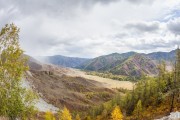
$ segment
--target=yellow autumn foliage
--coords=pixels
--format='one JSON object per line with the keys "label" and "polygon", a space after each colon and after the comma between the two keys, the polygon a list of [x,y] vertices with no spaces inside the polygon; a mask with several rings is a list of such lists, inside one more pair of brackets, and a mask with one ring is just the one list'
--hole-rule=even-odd
{"label": "yellow autumn foliage", "polygon": [[45,120],[55,120],[55,118],[52,112],[48,111],[46,112],[44,118],[45,116]]}
{"label": "yellow autumn foliage", "polygon": [[69,111],[65,106],[60,116],[60,120],[72,120],[72,117]]}
{"label": "yellow autumn foliage", "polygon": [[120,106],[116,106],[112,112],[111,115],[112,120],[123,120],[123,115],[119,107]]}
{"label": "yellow autumn foliage", "polygon": [[77,114],[75,120],[81,120],[80,116],[78,115],[80,114]]}

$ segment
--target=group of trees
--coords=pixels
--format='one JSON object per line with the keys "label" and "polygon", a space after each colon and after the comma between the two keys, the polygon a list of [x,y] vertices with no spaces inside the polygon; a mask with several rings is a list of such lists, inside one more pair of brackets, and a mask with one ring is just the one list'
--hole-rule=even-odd
{"label": "group of trees", "polygon": [[129,119],[137,119],[137,120],[145,118],[150,118],[162,113],[166,114],[178,109],[180,92],[179,90],[180,88],[180,71],[180,50],[178,49],[177,48],[177,52],[173,70],[170,72],[166,70],[166,64],[163,60],[158,67],[159,71],[159,75],[156,77],[148,77],[144,78],[137,82],[134,89],[126,95],[123,99],[123,104],[119,105],[124,109],[127,116],[133,116]]}
{"label": "group of trees", "polygon": [[[74,119],[73,118],[71,114],[67,108],[65,106],[63,110],[59,112],[57,119],[59,120],[81,120],[80,116],[78,115],[80,114],[76,114],[75,118],[74,116]],[[123,115],[121,111],[119,106],[115,106],[113,110],[112,111],[110,118],[112,120],[123,120]],[[45,120],[56,120],[56,118],[54,114],[52,112],[48,111],[47,111],[44,116]],[[88,120],[95,120],[89,116],[85,116],[87,117],[83,117],[83,119]],[[95,119],[98,120],[102,120],[100,116],[99,116]]]}
{"label": "group of trees", "polygon": [[94,72],[90,71],[92,72],[88,71],[90,72],[85,72],[89,75],[92,75],[101,77],[106,78],[108,78],[121,81],[126,81],[126,76],[119,75],[115,75],[111,73],[107,72],[100,72],[92,71]]}
{"label": "group of trees", "polygon": [[123,113],[124,117],[124,119],[138,120],[145,119],[152,119],[156,116],[160,115],[161,114],[167,114],[173,111],[180,110],[180,52],[179,47],[176,52],[176,57],[172,63],[174,66],[172,70],[173,71],[168,71],[166,66],[166,62],[162,61],[159,63],[158,68],[159,72],[158,76],[154,77],[143,76],[139,81],[135,83],[134,89],[130,91],[124,90],[126,95],[117,95],[115,98],[108,102],[101,105],[90,110],[89,114],[93,119],[98,120],[107,120],[111,119],[110,115],[113,110],[114,106],[119,106],[121,109]]}
{"label": "group of trees", "polygon": [[[72,120],[72,117],[69,111],[65,106],[63,110],[59,112],[58,120]],[[44,116],[45,120],[56,120],[56,119],[53,113],[49,111],[47,111]],[[75,120],[81,120],[79,116],[79,114],[77,114]]]}
{"label": "group of trees", "polygon": [[19,43],[19,29],[13,24],[12,24],[4,26],[0,32],[0,116],[1,116],[7,117],[12,120],[17,118],[26,119],[26,118],[31,116],[34,112],[34,107],[33,107],[35,96],[32,91],[30,91],[22,87],[22,78],[25,72],[28,68],[26,64],[27,59],[23,57],[23,50],[20,48]]}
{"label": "group of trees", "polygon": [[85,72],[89,75],[97,76],[105,78],[109,78],[115,80],[124,81],[128,81],[137,82],[137,81],[140,77],[131,76],[117,75],[111,73],[107,71],[106,72],[102,72],[90,71],[86,72],[88,71]]}
{"label": "group of trees", "polygon": [[169,87],[170,93],[169,91],[171,98],[171,105],[170,112],[173,110],[174,106],[174,102],[176,102],[175,100],[180,103],[180,51],[179,47],[178,47],[176,55],[176,59],[173,72],[174,73],[173,76],[173,82],[171,83],[169,83]]}

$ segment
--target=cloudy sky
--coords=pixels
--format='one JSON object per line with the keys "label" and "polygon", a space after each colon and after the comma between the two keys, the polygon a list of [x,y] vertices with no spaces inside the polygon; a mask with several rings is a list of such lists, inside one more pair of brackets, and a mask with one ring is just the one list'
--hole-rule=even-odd
{"label": "cloudy sky", "polygon": [[1,29],[6,23],[14,23],[21,29],[20,34],[20,41],[21,47],[25,50],[27,54],[34,56],[61,55],[81,57],[89,58],[116,52],[120,53],[132,51],[147,53],[157,51],[169,51],[176,48],[179,43],[180,46],[180,0],[0,0],[0,25]]}

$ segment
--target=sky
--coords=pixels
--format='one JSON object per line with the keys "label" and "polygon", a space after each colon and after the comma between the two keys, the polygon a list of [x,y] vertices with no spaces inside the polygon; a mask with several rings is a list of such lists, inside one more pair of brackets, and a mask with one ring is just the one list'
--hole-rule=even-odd
{"label": "sky", "polygon": [[170,51],[176,48],[180,43],[180,0],[0,0],[0,29],[6,24],[15,23],[20,29],[20,44],[25,53],[32,56],[44,56],[61,55],[75,57],[91,58],[112,53],[122,53],[132,51],[143,53],[147,53],[161,51]]}

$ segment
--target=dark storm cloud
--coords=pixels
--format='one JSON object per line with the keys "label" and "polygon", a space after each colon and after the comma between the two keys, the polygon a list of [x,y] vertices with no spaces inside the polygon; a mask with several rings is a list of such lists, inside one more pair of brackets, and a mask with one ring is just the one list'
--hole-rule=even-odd
{"label": "dark storm cloud", "polygon": [[125,24],[125,28],[129,29],[133,29],[141,32],[153,32],[158,30],[159,28],[159,23],[158,22],[154,22],[150,23],[138,22],[140,23],[130,23],[126,25]]}
{"label": "dark storm cloud", "polygon": [[130,2],[134,4],[138,4],[147,3],[148,4],[149,3],[153,3],[155,1],[153,0],[127,0]]}
{"label": "dark storm cloud", "polygon": [[170,31],[176,35],[180,35],[180,26],[179,28],[180,24],[180,18],[178,18],[176,19],[170,20],[167,25],[167,27]]}
{"label": "dark storm cloud", "polygon": [[118,33],[112,36],[112,37],[116,39],[116,38],[119,39],[127,37],[129,35],[126,33]]}
{"label": "dark storm cloud", "polygon": [[[61,16],[64,15],[64,16],[68,14],[67,13],[70,15],[73,15],[79,7],[81,9],[85,9],[87,10],[91,8],[96,4],[99,3],[105,5],[109,4],[113,2],[123,1],[121,0],[1,0],[0,3],[0,9],[12,7],[12,9],[17,9],[22,13],[20,14],[27,15],[32,14],[43,13],[49,15]],[[155,0],[128,0],[129,2],[134,4],[139,3],[150,3]],[[123,0],[125,1],[127,0]]]}
{"label": "dark storm cloud", "polygon": [[20,14],[27,15],[32,14],[43,13],[49,15],[53,15],[58,16],[66,15],[66,13],[72,15],[72,13],[76,12],[76,9],[80,8],[85,9],[89,9],[94,6],[94,5],[98,3],[103,4],[109,4],[109,3],[118,1],[120,0],[1,0],[0,3],[0,9],[2,8],[9,7],[9,5],[13,6],[15,10],[16,9],[17,9],[22,13]]}

